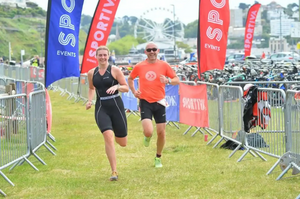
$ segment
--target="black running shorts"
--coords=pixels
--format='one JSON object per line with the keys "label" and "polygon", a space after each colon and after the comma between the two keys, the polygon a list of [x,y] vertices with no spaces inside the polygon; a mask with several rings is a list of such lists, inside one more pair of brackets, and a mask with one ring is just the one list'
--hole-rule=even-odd
{"label": "black running shorts", "polygon": [[156,102],[152,103],[150,103],[143,99],[141,99],[140,102],[140,106],[141,120],[146,119],[151,119],[151,121],[153,116],[154,118],[156,123],[166,123],[166,108],[162,105]]}

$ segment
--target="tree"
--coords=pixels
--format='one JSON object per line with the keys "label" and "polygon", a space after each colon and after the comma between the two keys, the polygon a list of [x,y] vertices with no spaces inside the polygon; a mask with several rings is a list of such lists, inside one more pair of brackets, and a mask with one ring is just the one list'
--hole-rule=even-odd
{"label": "tree", "polygon": [[116,41],[112,42],[108,45],[108,47],[111,51],[114,50],[117,56],[118,55],[124,55],[128,54],[131,47],[134,46],[138,45],[137,39],[130,35],[128,35]]}
{"label": "tree", "polygon": [[35,8],[38,7],[38,4],[37,4],[33,2],[26,2],[26,6],[31,8]]}
{"label": "tree", "polygon": [[92,17],[88,15],[84,15],[84,13],[81,17],[81,26],[90,25],[91,21],[92,21]]}
{"label": "tree", "polygon": [[130,16],[129,19],[130,20],[132,25],[135,24],[138,19],[138,18],[134,16]]}
{"label": "tree", "polygon": [[187,38],[196,38],[198,33],[198,20],[196,20],[192,22],[188,24],[187,24],[184,30],[184,37]]}
{"label": "tree", "polygon": [[299,6],[295,3],[291,3],[293,4],[289,4],[288,3],[287,8],[284,9],[285,13],[289,16],[290,16],[291,18],[294,13],[293,8],[297,7]]}
{"label": "tree", "polygon": [[181,48],[185,50],[185,53],[189,53],[192,52],[192,51],[189,45],[182,42],[176,41],[176,44],[178,48]]}
{"label": "tree", "polygon": [[243,11],[249,8],[250,6],[250,4],[240,3],[239,6],[239,8],[243,10]]}

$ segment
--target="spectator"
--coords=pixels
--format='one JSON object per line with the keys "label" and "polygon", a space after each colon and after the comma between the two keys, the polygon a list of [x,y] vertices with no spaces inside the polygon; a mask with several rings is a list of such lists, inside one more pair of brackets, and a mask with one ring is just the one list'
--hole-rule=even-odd
{"label": "spectator", "polygon": [[39,56],[37,55],[35,55],[33,59],[32,58],[31,66],[38,67],[39,67],[40,63],[39,65]]}
{"label": "spectator", "polygon": [[190,61],[193,62],[197,61],[195,54],[194,52],[193,56],[192,56]]}
{"label": "spectator", "polygon": [[262,59],[266,58],[266,56],[264,52],[264,50],[261,56],[261,60]]}

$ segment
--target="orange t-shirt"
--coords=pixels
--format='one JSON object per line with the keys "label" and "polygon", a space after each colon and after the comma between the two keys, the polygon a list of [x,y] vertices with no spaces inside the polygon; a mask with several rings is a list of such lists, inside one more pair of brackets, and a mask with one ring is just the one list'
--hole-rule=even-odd
{"label": "orange t-shirt", "polygon": [[165,97],[165,84],[160,82],[160,75],[163,75],[170,78],[174,78],[176,75],[174,71],[168,63],[164,61],[160,60],[158,60],[154,63],[150,63],[146,60],[139,63],[135,66],[130,74],[130,77],[134,79],[138,76],[139,78],[139,89],[141,93],[140,95],[140,99],[143,99],[151,103],[157,102]]}

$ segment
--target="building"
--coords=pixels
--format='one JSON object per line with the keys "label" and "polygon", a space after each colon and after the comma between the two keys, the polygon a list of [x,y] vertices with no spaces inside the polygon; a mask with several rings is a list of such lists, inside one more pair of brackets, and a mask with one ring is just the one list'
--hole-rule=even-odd
{"label": "building", "polygon": [[[245,27],[236,28],[232,27],[229,27],[228,33],[229,37],[233,37],[235,38],[240,37],[244,38],[245,34]],[[262,25],[258,25],[257,27],[257,24],[254,30],[254,36],[261,36],[263,32],[263,28]]]}
{"label": "building", "polygon": [[271,53],[281,52],[288,51],[289,51],[288,46],[288,44],[285,38],[280,39],[278,38],[270,38],[269,42],[269,46]]}
{"label": "building", "polygon": [[[245,33],[245,28],[243,23],[243,19],[244,17],[246,23],[247,18],[248,10],[247,10],[243,13],[242,9],[231,9],[230,12],[230,25],[228,33],[228,36],[231,37],[235,38],[244,37]],[[254,36],[261,36],[263,32],[263,27],[261,21],[261,14],[263,10],[264,9],[260,8],[256,16],[255,27],[254,32]]]}
{"label": "building", "polygon": [[270,21],[270,35],[275,36],[287,36],[291,34],[292,24],[294,23],[294,19],[283,18],[279,19],[274,19]]}
{"label": "building", "polygon": [[238,27],[243,27],[243,17],[240,16],[243,16],[243,12],[242,9],[230,9],[230,26],[235,28]]}

